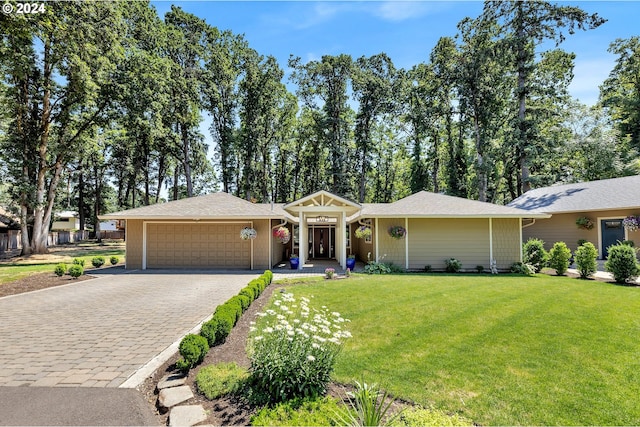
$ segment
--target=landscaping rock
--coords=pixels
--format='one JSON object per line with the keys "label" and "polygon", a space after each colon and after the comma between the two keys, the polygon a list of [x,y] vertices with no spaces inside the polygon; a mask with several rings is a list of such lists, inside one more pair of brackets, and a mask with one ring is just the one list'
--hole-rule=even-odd
{"label": "landscaping rock", "polygon": [[194,397],[190,387],[186,385],[171,388],[167,388],[160,391],[158,399],[158,403],[161,408],[168,409],[178,405],[178,404]]}
{"label": "landscaping rock", "polygon": [[163,389],[181,386],[186,384],[186,376],[181,373],[174,373],[165,376],[158,382],[157,387],[158,392]]}
{"label": "landscaping rock", "polygon": [[193,426],[207,419],[207,415],[202,405],[190,405],[188,406],[177,406],[171,409],[169,417],[169,426]]}

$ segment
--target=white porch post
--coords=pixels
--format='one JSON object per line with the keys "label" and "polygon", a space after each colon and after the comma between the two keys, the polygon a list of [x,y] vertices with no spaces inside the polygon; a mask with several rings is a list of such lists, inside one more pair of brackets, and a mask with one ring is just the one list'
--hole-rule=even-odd
{"label": "white porch post", "polygon": [[489,218],[489,237],[490,251],[490,255],[489,264],[491,267],[494,258],[493,251],[493,241],[492,222],[492,218]]}
{"label": "white porch post", "polygon": [[299,228],[298,226],[299,233],[299,269],[302,270],[305,262],[306,257],[306,253],[308,249],[307,234],[307,229],[304,223],[304,215],[303,211],[299,211]]}
{"label": "white porch post", "polygon": [[343,211],[341,217],[341,221],[339,225],[339,229],[340,237],[339,241],[340,243],[340,257],[339,261],[341,265],[342,269],[346,269],[346,261],[347,257],[346,248],[346,232],[347,228],[346,219],[346,213],[347,212]]}
{"label": "white porch post", "polygon": [[409,268],[409,238],[410,236],[408,224],[408,218],[405,218],[405,229],[407,233],[405,237],[405,269],[408,270]]}
{"label": "white porch post", "polygon": [[378,218],[375,218],[375,261],[379,263],[379,235],[378,228],[379,230],[378,223]]}

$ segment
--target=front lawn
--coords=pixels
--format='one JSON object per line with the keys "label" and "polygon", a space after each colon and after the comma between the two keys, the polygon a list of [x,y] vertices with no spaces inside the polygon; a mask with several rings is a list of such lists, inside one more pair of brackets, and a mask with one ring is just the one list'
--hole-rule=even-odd
{"label": "front lawn", "polygon": [[41,255],[34,255],[30,257],[25,257],[15,261],[10,259],[0,262],[0,285],[24,278],[30,275],[40,273],[49,272],[53,273],[56,264],[61,263],[71,264],[74,258],[79,258],[85,260],[85,269],[93,268],[91,261],[92,257],[101,256],[105,257],[106,265],[110,265],[108,260],[112,256],[118,256],[121,266],[124,262],[125,254],[124,244],[112,244],[80,243],[78,244],[68,245],[52,247],[49,254]]}
{"label": "front lawn", "polygon": [[335,280],[298,285],[290,288],[296,296],[313,296],[313,305],[325,305],[353,321],[347,326],[352,334],[337,362],[334,378],[348,384],[354,380],[380,383],[394,395],[423,405],[458,413],[481,425],[640,425],[640,288],[620,286],[600,282],[542,275],[531,277],[504,275],[434,275],[354,276],[347,280]]}

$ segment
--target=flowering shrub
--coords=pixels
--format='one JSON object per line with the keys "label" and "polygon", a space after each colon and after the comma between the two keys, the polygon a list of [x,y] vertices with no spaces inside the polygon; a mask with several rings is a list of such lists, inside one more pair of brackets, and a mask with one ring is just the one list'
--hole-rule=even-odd
{"label": "flowering shrub", "polygon": [[637,231],[640,227],[640,216],[632,215],[630,215],[623,220],[623,226],[629,231]]}
{"label": "flowering shrub", "polygon": [[273,236],[277,239],[283,244],[289,243],[290,239],[290,232],[287,227],[281,226],[273,230]]}
{"label": "flowering shrub", "polygon": [[257,237],[257,233],[255,229],[250,227],[244,227],[240,232],[240,238],[243,240],[247,240],[254,239]]}
{"label": "flowering shrub", "polygon": [[331,268],[326,268],[325,270],[325,274],[326,278],[330,279],[334,279],[333,278],[335,274],[335,269]]}
{"label": "flowering shrub", "polygon": [[356,229],[355,232],[355,237],[361,239],[365,239],[370,237],[372,233],[371,228],[365,225],[362,225]]}
{"label": "flowering shrub", "polygon": [[349,332],[343,329],[343,324],[349,321],[336,312],[330,312],[325,306],[320,310],[309,307],[310,300],[303,297],[298,300],[290,293],[281,293],[276,295],[272,308],[258,314],[259,318],[257,325],[253,323],[248,349],[251,364],[249,382],[251,400],[258,404],[275,403],[295,398],[316,397],[325,393],[336,358],[342,347],[343,340],[352,336]]}
{"label": "flowering shrub", "polygon": [[391,237],[395,239],[403,239],[405,238],[407,233],[405,228],[401,226],[393,226],[389,227],[388,232]]}

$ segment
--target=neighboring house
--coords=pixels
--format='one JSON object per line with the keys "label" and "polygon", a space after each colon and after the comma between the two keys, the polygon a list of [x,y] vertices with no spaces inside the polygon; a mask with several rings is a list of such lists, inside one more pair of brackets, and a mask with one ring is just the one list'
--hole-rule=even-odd
{"label": "neighboring house", "polygon": [[79,218],[77,213],[73,211],[65,211],[54,214],[54,221],[51,228],[51,231],[63,231],[78,230],[80,226],[79,222]]}
{"label": "neighboring house", "polygon": [[528,192],[511,202],[508,206],[526,210],[532,213],[547,213],[553,215],[547,219],[533,219],[523,224],[523,238],[526,242],[529,237],[541,238],[545,243],[545,248],[549,249],[555,242],[564,241],[571,250],[576,250],[579,240],[589,240],[598,249],[599,257],[603,260],[607,255],[607,248],[618,241],[633,240],[636,245],[640,244],[640,232],[626,230],[622,222],[627,216],[640,214],[640,176],[625,177],[580,183],[553,186],[535,189]]}
{"label": "neighboring house", "polygon": [[[461,261],[465,270],[475,270],[479,264],[488,270],[494,258],[500,270],[508,270],[513,262],[521,261],[522,219],[547,219],[549,214],[528,212],[524,210],[422,191],[390,204],[359,204],[324,191],[320,191],[287,204],[255,204],[226,193],[217,193],[133,209],[100,216],[102,220],[115,219],[126,220],[127,269],[166,268],[239,268],[264,269],[286,260],[292,253],[300,256],[300,268],[310,259],[335,259],[344,269],[349,253],[364,261],[368,258],[392,262],[404,268],[422,270],[428,265],[435,269],[444,269],[446,260],[453,257]],[[291,240],[284,245],[273,236],[273,230],[282,226],[290,230]],[[355,229],[365,224],[373,230],[369,239],[355,239]],[[387,230],[395,225],[406,229],[406,237],[401,239],[392,238]],[[245,227],[256,229],[257,235],[254,240],[242,240],[239,233]]]}
{"label": "neighboring house", "polygon": [[105,221],[101,221],[100,224],[100,230],[103,231],[113,231],[124,230],[125,228],[125,221],[121,220],[109,220]]}
{"label": "neighboring house", "polygon": [[20,225],[17,217],[8,211],[1,207],[0,208],[0,253],[9,250],[21,248],[20,233]]}

